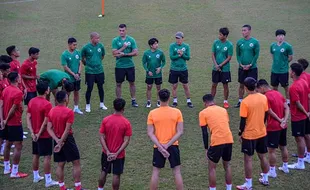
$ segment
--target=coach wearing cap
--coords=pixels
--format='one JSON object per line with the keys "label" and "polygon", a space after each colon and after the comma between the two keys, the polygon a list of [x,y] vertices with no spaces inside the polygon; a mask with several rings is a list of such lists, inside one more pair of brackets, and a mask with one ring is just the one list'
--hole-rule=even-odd
{"label": "coach wearing cap", "polygon": [[176,108],[178,104],[177,99],[177,92],[178,82],[181,82],[183,86],[187,100],[187,105],[189,108],[193,108],[193,105],[190,98],[190,92],[188,84],[188,74],[187,63],[186,63],[190,58],[190,49],[189,45],[183,42],[184,40],[184,36],[183,32],[178,32],[175,34],[176,42],[171,44],[169,50],[171,62],[170,66],[169,81],[172,85],[173,104],[171,105]]}

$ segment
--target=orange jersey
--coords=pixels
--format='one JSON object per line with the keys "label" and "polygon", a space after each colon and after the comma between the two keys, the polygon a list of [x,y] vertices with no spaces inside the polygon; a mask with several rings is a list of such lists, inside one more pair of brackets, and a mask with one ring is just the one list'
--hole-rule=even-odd
{"label": "orange jersey", "polygon": [[214,105],[206,108],[199,113],[199,122],[201,127],[206,126],[210,129],[211,137],[211,144],[209,145],[213,146],[233,143],[233,138],[229,125],[229,117],[227,112],[226,109],[216,105]]}
{"label": "orange jersey", "polygon": [[246,125],[243,133],[242,136],[244,139],[250,139],[248,140],[257,139],[266,136],[266,128],[264,118],[265,120],[265,114],[268,110],[268,102],[266,96],[259,93],[254,93],[256,94],[250,94],[241,102],[240,111],[240,117],[242,117],[246,118]]}

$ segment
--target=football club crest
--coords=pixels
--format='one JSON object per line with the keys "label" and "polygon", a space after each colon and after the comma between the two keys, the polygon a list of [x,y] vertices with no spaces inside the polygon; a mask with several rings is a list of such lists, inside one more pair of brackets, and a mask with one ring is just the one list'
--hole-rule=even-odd
{"label": "football club crest", "polygon": [[282,49],[279,51],[283,53],[285,51],[284,48],[280,48]]}
{"label": "football club crest", "polygon": [[75,58],[78,59],[79,59],[79,55],[76,55]]}
{"label": "football club crest", "polygon": [[160,55],[158,54],[157,53],[156,58],[160,58]]}
{"label": "football club crest", "polygon": [[224,51],[227,51],[227,47],[224,47]]}
{"label": "football club crest", "polygon": [[182,51],[184,52],[186,50],[183,46]]}
{"label": "football club crest", "polygon": [[101,48],[99,48],[96,50],[100,53],[101,52]]}
{"label": "football club crest", "polygon": [[252,43],[250,43],[249,46],[252,47],[255,45]]}

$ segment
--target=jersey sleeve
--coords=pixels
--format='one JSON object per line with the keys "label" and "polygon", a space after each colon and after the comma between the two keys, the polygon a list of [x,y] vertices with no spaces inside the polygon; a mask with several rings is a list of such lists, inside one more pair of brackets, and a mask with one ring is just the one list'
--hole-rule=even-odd
{"label": "jersey sleeve", "polygon": [[239,44],[240,46],[240,41],[238,41],[236,45],[236,55],[237,61],[240,66],[241,62],[241,56],[240,53],[241,55],[240,50]]}
{"label": "jersey sleeve", "polygon": [[48,117],[49,113],[52,108],[52,104],[50,103],[46,105],[44,111],[44,116],[47,117]]}
{"label": "jersey sleeve", "polygon": [[82,48],[80,53],[82,57],[86,57],[86,46],[82,46],[84,47]]}
{"label": "jersey sleeve", "polygon": [[215,53],[216,51],[216,41],[214,41],[212,47],[212,53]]}
{"label": "jersey sleeve", "polygon": [[23,99],[23,93],[21,92],[17,94],[14,99],[13,102],[14,105],[20,105],[22,103]]}
{"label": "jersey sleeve", "polygon": [[162,51],[161,58],[161,68],[165,68],[164,67],[166,64],[166,58],[163,52]]}
{"label": "jersey sleeve", "polygon": [[207,125],[207,121],[206,117],[205,117],[203,112],[200,112],[199,115],[199,125],[202,127]]}
{"label": "jersey sleeve", "polygon": [[270,51],[269,49],[271,55],[272,53],[273,55],[273,42],[270,46]]}
{"label": "jersey sleeve", "polygon": [[295,87],[293,85],[289,90],[290,101],[292,102],[296,102],[300,100],[299,94],[298,93]]}
{"label": "jersey sleeve", "polygon": [[117,40],[115,37],[112,41],[112,49],[114,50],[118,50]]}
{"label": "jersey sleeve", "polygon": [[243,100],[241,103],[240,110],[240,117],[242,117],[246,118],[248,115],[248,109],[246,103],[245,104]]}
{"label": "jersey sleeve", "polygon": [[265,99],[264,106],[264,111],[267,112],[270,106],[269,107],[268,101],[266,97],[263,98]]}
{"label": "jersey sleeve", "polygon": [[26,75],[27,73],[27,71],[28,67],[26,63],[24,62],[21,67],[20,69],[20,73],[23,75]]}
{"label": "jersey sleeve", "polygon": [[182,114],[180,110],[178,110],[178,116],[177,120],[178,124],[179,122],[183,122],[183,118]]}
{"label": "jersey sleeve", "polygon": [[291,45],[289,45],[287,49],[287,54],[289,55],[293,55],[293,50]]}
{"label": "jersey sleeve", "polygon": [[150,112],[147,119],[147,125],[154,125],[153,117],[152,116],[152,112]]}
{"label": "jersey sleeve", "polygon": [[135,39],[131,38],[131,44],[132,50],[137,49],[138,49]]}
{"label": "jersey sleeve", "polygon": [[67,66],[67,62],[65,54],[63,53],[60,58],[61,64],[63,66]]}
{"label": "jersey sleeve", "polygon": [[190,50],[190,46],[188,45],[187,44],[186,49],[182,56],[185,60],[190,60],[190,53],[191,55]]}
{"label": "jersey sleeve", "polygon": [[73,124],[74,122],[74,112],[71,110],[68,114],[67,122],[65,123],[68,123]]}
{"label": "jersey sleeve", "polygon": [[142,58],[142,64],[145,71],[148,71],[147,64],[147,56],[145,51]]}
{"label": "jersey sleeve", "polygon": [[260,52],[260,45],[259,41],[256,41],[255,44],[254,52],[254,56],[252,62],[252,63],[256,63],[258,59]]}
{"label": "jersey sleeve", "polygon": [[102,50],[102,56],[105,56],[105,49],[103,43],[101,48]]}
{"label": "jersey sleeve", "polygon": [[230,44],[229,48],[228,46],[228,56],[232,56],[233,54],[233,44]]}
{"label": "jersey sleeve", "polygon": [[105,120],[103,119],[100,126],[99,133],[104,134],[105,134]]}
{"label": "jersey sleeve", "polygon": [[132,136],[132,130],[131,123],[128,121],[126,130],[125,135],[126,136]]}

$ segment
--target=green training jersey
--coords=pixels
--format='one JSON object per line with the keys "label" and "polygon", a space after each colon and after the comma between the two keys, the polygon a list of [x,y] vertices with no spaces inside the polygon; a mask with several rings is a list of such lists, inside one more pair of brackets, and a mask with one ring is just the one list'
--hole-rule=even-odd
{"label": "green training jersey", "polygon": [[[187,70],[187,65],[186,61],[190,60],[190,47],[188,44],[184,43],[183,43],[180,45],[179,45],[176,43],[172,43],[170,46],[169,51],[171,62],[170,69],[174,71],[183,71]],[[178,53],[178,51],[183,51],[183,55],[180,57]]]}
{"label": "green training jersey", "polygon": [[238,63],[244,65],[248,65],[252,64],[251,68],[249,69],[257,68],[257,60],[259,56],[260,49],[260,45],[258,40],[252,37],[251,38],[247,40],[243,38],[238,41],[236,47],[236,54]]}
{"label": "green training jersey", "polygon": [[[127,35],[125,39],[124,40],[119,36],[114,38],[112,42],[112,49],[114,50],[118,50],[122,48],[125,42],[126,43],[129,45],[122,51],[126,54],[131,53],[132,53],[133,50],[138,48],[135,40],[133,37]],[[133,56],[125,56],[117,58],[116,59],[116,68],[127,68],[134,67],[134,63],[132,57]]]}
{"label": "green training jersey", "polygon": [[[146,78],[158,78],[162,77],[162,70],[159,72],[161,73],[156,74],[156,69],[160,67],[162,69],[165,66],[166,62],[164,53],[160,50],[158,49],[153,52],[150,50],[146,50],[143,55],[142,62],[144,68],[146,72]],[[149,71],[153,73],[153,76],[149,76],[148,73]]]}
{"label": "green training jersey", "polygon": [[47,81],[51,90],[56,89],[58,87],[62,86],[62,80],[65,78],[72,82],[72,80],[70,78],[69,74],[63,71],[55,69],[51,69],[45,72],[40,75],[40,79],[44,81]]}
{"label": "green training jersey", "polygon": [[[77,50],[73,50],[75,51],[71,52],[67,50],[65,50],[62,54],[60,59],[61,61],[61,65],[63,66],[67,66],[73,73],[77,74],[79,70],[80,65],[81,55],[79,51]],[[70,76],[70,78],[72,81],[76,81],[75,80],[74,76],[67,72]]]}
{"label": "green training jersey", "polygon": [[290,55],[294,55],[293,54],[292,46],[289,43],[285,42],[284,42],[279,46],[276,41],[275,43],[272,43],[270,47],[270,53],[271,53],[273,58],[272,69],[272,73],[288,73],[289,69],[289,60],[288,60]]}
{"label": "green training jersey", "polygon": [[[224,43],[220,40],[218,39],[214,41],[212,48],[212,52],[214,53],[217,64],[219,65],[223,62],[229,57],[227,56],[232,56],[233,54],[233,45],[230,41],[226,40]],[[221,68],[222,72],[229,72],[230,70],[230,62],[228,62]],[[213,65],[213,70],[216,70],[214,64]]]}
{"label": "green training jersey", "polygon": [[99,74],[104,72],[103,66],[102,63],[102,58],[105,54],[105,49],[103,45],[104,44],[98,43],[95,47],[92,43],[88,43],[82,48],[81,53],[81,54],[84,59],[84,57],[86,58],[85,69],[85,73],[88,74]]}

